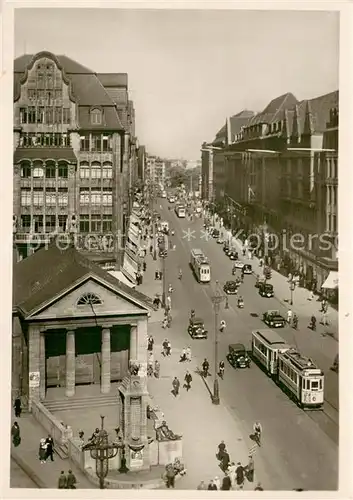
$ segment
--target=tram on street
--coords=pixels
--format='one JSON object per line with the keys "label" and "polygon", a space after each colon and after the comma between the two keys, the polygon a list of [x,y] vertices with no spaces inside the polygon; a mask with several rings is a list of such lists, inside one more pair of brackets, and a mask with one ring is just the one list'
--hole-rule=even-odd
{"label": "tram on street", "polygon": [[304,356],[296,349],[288,345],[275,331],[268,328],[269,329],[256,330],[252,332],[252,356],[261,366],[264,370],[288,396],[296,402],[302,409],[320,409],[324,402],[324,373],[316,366],[312,360]]}
{"label": "tram on street", "polygon": [[314,362],[309,358],[305,357],[294,348],[278,354],[278,382],[282,389],[303,408],[308,409],[321,408],[324,402],[324,374],[322,370],[316,366]]}
{"label": "tram on street", "polygon": [[203,250],[197,249],[191,249],[190,265],[196,278],[199,283],[206,283],[210,282],[211,278],[211,274],[210,265],[209,261],[202,251]]}
{"label": "tram on street", "polygon": [[186,209],[184,205],[177,205],[175,208],[175,212],[178,217],[181,218],[185,218],[186,216]]}

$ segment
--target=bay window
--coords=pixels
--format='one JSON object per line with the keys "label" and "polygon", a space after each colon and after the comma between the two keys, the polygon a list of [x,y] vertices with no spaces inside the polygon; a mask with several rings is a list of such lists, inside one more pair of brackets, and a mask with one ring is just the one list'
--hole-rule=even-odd
{"label": "bay window", "polygon": [[21,189],[21,206],[31,206],[31,189],[29,188],[25,188]]}
{"label": "bay window", "polygon": [[67,206],[68,204],[68,189],[66,188],[59,188],[58,191],[58,202],[59,206]]}

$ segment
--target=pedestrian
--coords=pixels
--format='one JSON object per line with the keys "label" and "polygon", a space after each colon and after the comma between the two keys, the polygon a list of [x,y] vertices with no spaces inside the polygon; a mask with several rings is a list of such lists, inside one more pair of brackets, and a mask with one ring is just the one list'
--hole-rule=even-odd
{"label": "pedestrian", "polygon": [[327,313],[325,312],[323,312],[321,322],[324,326],[328,326],[329,324],[327,317]]}
{"label": "pedestrian", "polygon": [[18,395],[15,399],[14,403],[15,417],[20,419],[22,411],[21,400],[19,396]]}
{"label": "pedestrian", "polygon": [[257,485],[254,490],[257,491],[264,491],[262,486],[260,482],[258,482]]}
{"label": "pedestrian", "polygon": [[191,352],[191,348],[189,347],[187,347],[186,352],[186,358],[188,362],[191,362],[191,356],[192,356]]}
{"label": "pedestrian", "polygon": [[197,487],[197,490],[207,490],[207,487],[204,481],[202,479],[200,483]]}
{"label": "pedestrian", "polygon": [[47,454],[47,449],[46,451],[47,446],[45,437],[40,440],[39,451],[39,459],[41,464],[43,464],[46,462]]}
{"label": "pedestrian", "polygon": [[242,489],[244,484],[244,468],[239,461],[237,464],[236,472],[235,470],[236,478],[237,489]]}
{"label": "pedestrian", "polygon": [[162,354],[163,356],[167,356],[168,341],[169,340],[165,339],[162,344],[163,350],[162,349]]}
{"label": "pedestrian", "polygon": [[223,478],[221,488],[221,490],[230,490],[232,485],[231,480],[231,479],[228,473],[226,472],[224,477]]}
{"label": "pedestrian", "polygon": [[220,444],[218,446],[218,451],[216,455],[216,457],[220,462],[221,460],[223,455],[226,451],[226,446],[223,440],[222,440]]}
{"label": "pedestrian", "polygon": [[183,350],[182,348],[182,352],[180,356],[179,362],[183,362],[187,360],[186,351],[185,347]]}
{"label": "pedestrian", "polygon": [[175,397],[179,394],[180,383],[179,379],[175,376],[172,383],[173,389],[172,391]]}
{"label": "pedestrian", "polygon": [[71,469],[68,472],[67,478],[66,489],[76,489],[76,485],[77,481],[76,478]]}
{"label": "pedestrian", "polygon": [[159,378],[160,376],[160,364],[157,359],[155,362],[154,371],[155,378]]}
{"label": "pedestrian", "polygon": [[249,455],[249,461],[245,471],[247,480],[250,482],[253,482],[254,480],[254,460],[252,455]]}
{"label": "pedestrian", "polygon": [[293,313],[291,309],[289,309],[287,313],[287,323],[290,324],[292,319]]}
{"label": "pedestrian", "polygon": [[222,456],[220,466],[221,470],[225,473],[228,469],[230,461],[230,457],[228,452],[226,451],[225,451]]}
{"label": "pedestrian", "polygon": [[172,296],[168,295],[166,301],[167,309],[170,310],[171,308],[171,297]]}
{"label": "pedestrian", "polygon": [[215,484],[213,479],[211,479],[208,485],[207,490],[217,490],[217,488],[216,484]]}
{"label": "pedestrian", "polygon": [[15,421],[11,429],[11,433],[13,445],[16,447],[20,445],[21,441],[20,430],[18,423]]}
{"label": "pedestrian", "polygon": [[170,464],[166,466],[165,479],[167,488],[174,488],[175,486],[175,472],[172,464]]}
{"label": "pedestrian", "polygon": [[153,335],[149,335],[148,340],[148,348],[147,346],[148,351],[153,351],[154,341],[153,337],[151,336]]}
{"label": "pedestrian", "polygon": [[168,339],[167,344],[167,356],[170,356],[171,354],[172,346],[171,348],[171,343]]}
{"label": "pedestrian", "polygon": [[46,439],[46,443],[47,447],[46,450],[47,451],[46,455],[46,459],[49,459],[50,456],[52,463],[54,460],[53,456],[54,450],[54,442],[52,437],[50,436],[52,435],[48,435],[48,436]]}
{"label": "pedestrian", "polygon": [[64,472],[65,471],[61,471],[61,473],[58,479],[58,489],[66,489],[67,485],[67,478]]}
{"label": "pedestrian", "polygon": [[235,470],[236,472],[236,466],[234,462],[231,462],[228,468],[228,473],[231,480],[231,484],[234,485],[236,481],[236,475]]}
{"label": "pedestrian", "polygon": [[187,371],[184,379],[185,381],[184,387],[185,387],[188,392],[191,387],[192,377],[189,371]]}

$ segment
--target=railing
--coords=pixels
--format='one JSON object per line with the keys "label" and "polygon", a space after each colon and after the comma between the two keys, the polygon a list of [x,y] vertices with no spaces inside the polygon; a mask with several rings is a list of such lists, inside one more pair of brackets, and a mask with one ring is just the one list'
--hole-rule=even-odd
{"label": "railing", "polygon": [[102,163],[105,162],[112,162],[113,156],[112,157],[112,152],[91,152],[87,151],[87,152],[80,151],[79,156],[80,161],[92,161],[90,162],[97,161]]}
{"label": "railing", "polygon": [[53,438],[54,442],[59,444],[60,446],[64,446],[68,445],[69,438],[72,438],[72,430],[70,427],[66,427],[53,415],[46,409],[44,405],[37,400],[31,400],[31,411],[33,416]]}

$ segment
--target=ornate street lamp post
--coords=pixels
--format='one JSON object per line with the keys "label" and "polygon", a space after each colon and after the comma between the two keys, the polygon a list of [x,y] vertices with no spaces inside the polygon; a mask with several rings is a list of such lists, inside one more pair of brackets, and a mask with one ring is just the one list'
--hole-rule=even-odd
{"label": "ornate street lamp post", "polygon": [[129,471],[126,466],[125,451],[125,445],[122,443],[113,443],[109,444],[108,439],[108,434],[104,427],[104,416],[101,416],[101,429],[96,437],[92,442],[88,443],[82,447],[82,451],[89,450],[91,457],[96,461],[96,474],[99,479],[99,483],[100,489],[104,489],[104,481],[108,473],[109,467],[109,460],[113,458],[117,455],[119,449],[122,449],[121,468],[120,466],[119,472],[123,473]]}
{"label": "ornate street lamp post", "polygon": [[290,289],[290,305],[293,305],[293,293],[295,289],[296,285],[297,284],[293,281],[290,281],[289,285]]}
{"label": "ornate street lamp post", "polygon": [[219,315],[220,305],[225,298],[218,290],[218,281],[216,281],[217,288],[214,294],[211,298],[213,304],[215,316],[215,332],[214,355],[214,388],[212,400],[212,404],[219,405],[220,401],[219,391],[218,372],[218,354],[219,332]]}

